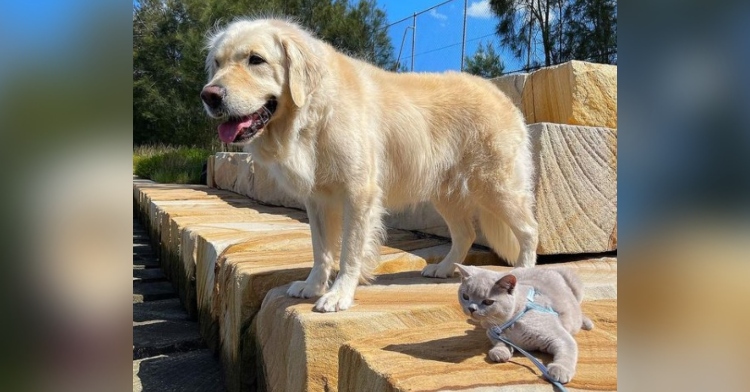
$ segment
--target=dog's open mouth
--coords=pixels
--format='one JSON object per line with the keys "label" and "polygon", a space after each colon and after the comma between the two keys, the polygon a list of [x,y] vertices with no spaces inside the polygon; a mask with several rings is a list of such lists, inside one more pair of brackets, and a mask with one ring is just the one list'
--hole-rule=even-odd
{"label": "dog's open mouth", "polygon": [[218,130],[220,139],[225,143],[236,143],[248,140],[252,138],[262,130],[265,125],[269,122],[277,107],[277,100],[271,99],[262,107],[257,111],[249,115],[239,117],[235,116],[231,116],[227,121],[219,125]]}

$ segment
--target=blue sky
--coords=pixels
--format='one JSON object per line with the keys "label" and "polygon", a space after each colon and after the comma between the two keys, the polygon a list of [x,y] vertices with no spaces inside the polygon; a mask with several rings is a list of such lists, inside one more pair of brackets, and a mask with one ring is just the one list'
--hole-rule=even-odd
{"label": "blue sky", "polygon": [[[414,71],[442,71],[450,69],[456,70],[460,69],[464,0],[453,0],[430,11],[417,16],[416,37],[414,67]],[[409,68],[411,64],[411,48],[412,32],[409,27],[412,23],[412,15],[444,2],[444,0],[377,0],[378,4],[387,12],[388,24],[407,18],[408,20],[395,24],[388,31],[397,56],[401,50],[401,61]],[[492,42],[505,64],[505,71],[520,69],[523,65],[500,46],[498,37],[494,34],[497,18],[491,13],[487,0],[469,0],[468,4],[466,56],[472,56],[480,42],[486,44]]]}

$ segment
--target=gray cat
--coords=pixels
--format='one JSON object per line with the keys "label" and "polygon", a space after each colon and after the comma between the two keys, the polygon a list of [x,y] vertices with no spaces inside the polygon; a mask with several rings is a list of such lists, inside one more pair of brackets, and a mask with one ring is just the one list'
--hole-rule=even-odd
{"label": "gray cat", "polygon": [[[551,379],[563,383],[569,382],[574,375],[578,356],[578,348],[573,336],[582,328],[588,331],[594,327],[592,321],[582,314],[580,305],[583,297],[583,285],[571,269],[563,268],[517,268],[506,274],[475,267],[456,264],[463,278],[458,293],[459,301],[465,314],[479,322],[485,329],[501,325],[523,312],[532,296],[535,309],[529,310],[503,331],[501,335],[524,350],[536,350],[553,354],[553,360],[548,366],[548,372]],[[513,348],[505,343],[489,337],[494,346],[488,353],[489,358],[496,362],[507,362],[513,354]],[[488,329],[488,336],[492,335]]]}

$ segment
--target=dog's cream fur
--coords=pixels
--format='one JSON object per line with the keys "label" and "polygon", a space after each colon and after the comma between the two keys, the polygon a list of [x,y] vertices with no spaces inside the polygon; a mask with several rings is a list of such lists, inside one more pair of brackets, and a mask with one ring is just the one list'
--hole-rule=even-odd
{"label": "dog's cream fur", "polygon": [[[298,297],[322,296],[314,306],[318,311],[335,311],[350,308],[360,277],[368,279],[379,260],[379,247],[384,236],[382,217],[386,209],[401,209],[422,201],[431,201],[448,224],[453,242],[449,253],[439,264],[429,265],[422,271],[423,276],[445,278],[453,275],[455,264],[462,262],[475,238],[473,218],[478,216],[481,229],[494,250],[512,265],[533,266],[536,260],[537,226],[533,213],[532,168],[527,130],[521,113],[504,94],[488,81],[463,73],[430,74],[392,73],[345,55],[288,21],[273,19],[236,21],[211,36],[206,64],[211,84],[226,88],[222,114],[245,115],[258,110],[270,96],[278,99],[278,107],[270,122],[253,139],[244,143],[257,164],[264,165],[283,188],[305,202],[312,232],[315,265],[306,281],[293,282],[287,294]],[[329,290],[328,280],[340,249],[340,272]],[[250,65],[247,59],[252,53],[265,59],[264,64]],[[207,107],[208,113],[220,118],[222,112],[214,113]]]}

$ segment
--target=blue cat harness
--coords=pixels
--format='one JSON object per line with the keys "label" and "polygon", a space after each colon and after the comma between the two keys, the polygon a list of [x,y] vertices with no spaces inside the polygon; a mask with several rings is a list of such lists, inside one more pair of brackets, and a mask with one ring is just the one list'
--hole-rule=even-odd
{"label": "blue cat harness", "polygon": [[525,314],[530,310],[557,315],[559,314],[551,308],[534,303],[534,298],[536,294],[534,287],[529,289],[527,296],[527,303],[525,309],[500,326],[491,327],[488,331],[489,337],[495,340],[502,341],[527,357],[542,373],[547,380],[563,392],[567,392],[567,389],[559,382],[552,379],[548,372],[548,370],[544,364],[532,355],[515,344],[511,342],[508,338],[502,335],[505,330],[510,327]]}

